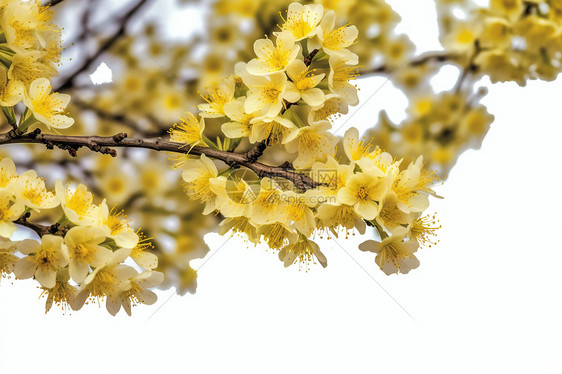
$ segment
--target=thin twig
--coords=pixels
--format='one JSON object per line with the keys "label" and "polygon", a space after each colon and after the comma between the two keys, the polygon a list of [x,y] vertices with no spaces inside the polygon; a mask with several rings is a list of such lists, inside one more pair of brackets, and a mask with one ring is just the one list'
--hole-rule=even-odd
{"label": "thin twig", "polygon": [[25,212],[21,217],[14,221],[15,224],[29,228],[35,232],[41,237],[48,234],[64,236],[67,230],[66,228],[56,223],[52,225],[48,226],[30,222],[27,220],[30,216],[30,212]]}
{"label": "thin twig", "polygon": [[65,0],[49,0],[51,1],[47,1],[43,6],[54,6],[64,1]]}
{"label": "thin twig", "polygon": [[55,91],[62,91],[71,87],[75,78],[90,68],[90,67],[101,55],[107,51],[124,35],[129,22],[133,16],[140,10],[142,6],[148,3],[148,0],[139,0],[136,5],[125,14],[121,20],[121,25],[115,34],[104,42],[93,55],[86,59],[80,67],[73,73],[66,78],[61,85],[56,88]]}
{"label": "thin twig", "polygon": [[[420,55],[414,58],[408,62],[408,65],[413,67],[420,66],[433,62],[441,63],[451,61],[449,62],[454,62],[460,55],[456,54],[452,52],[444,51],[436,51],[434,52],[428,52]],[[372,75],[381,75],[392,74],[396,71],[395,67],[391,66],[385,64],[373,69],[369,70],[365,70],[361,72],[361,77]]]}

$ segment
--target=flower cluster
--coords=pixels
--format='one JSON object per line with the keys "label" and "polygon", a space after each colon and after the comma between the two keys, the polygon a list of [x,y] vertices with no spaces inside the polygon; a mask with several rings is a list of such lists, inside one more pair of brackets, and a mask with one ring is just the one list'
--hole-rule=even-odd
{"label": "flower cluster", "polygon": [[[219,227],[219,233],[239,233],[255,244],[262,241],[278,253],[285,266],[298,262],[306,266],[315,259],[324,267],[327,259],[313,239],[323,233],[337,235],[354,230],[364,233],[367,225],[375,228],[383,243],[366,242],[359,248],[377,253],[376,262],[385,273],[406,273],[418,264],[415,254],[421,237],[429,239],[436,228],[433,221],[420,217],[428,207],[434,175],[423,168],[422,157],[401,169],[401,161],[394,160],[391,155],[365,141],[360,140],[357,129],[348,130],[343,141],[346,160],[336,161],[336,146],[340,140],[331,133],[330,117],[347,112],[348,106],[358,104],[357,89],[351,82],[357,75],[358,57],[348,49],[358,36],[355,26],[337,26],[334,11],[324,12],[322,5],[304,5],[292,3],[275,39],[259,39],[254,45],[256,57],[249,62],[237,64],[235,74],[208,89],[207,103],[199,106],[200,118],[188,113],[170,131],[172,141],[186,143],[186,147],[202,146],[230,150],[249,142],[251,155],[257,146],[265,150],[274,149],[292,162],[286,168],[289,174],[283,179],[271,178],[267,171],[259,175],[248,172],[241,173],[227,165],[221,169],[204,154],[199,157],[187,156],[176,159],[176,166],[181,166],[185,190],[190,198],[204,204],[204,214],[219,212],[224,218]],[[207,119],[222,120],[221,128],[227,139],[216,145],[204,135]],[[301,184],[303,176],[311,179]]]}
{"label": "flower cluster", "polygon": [[[85,85],[72,86],[72,113],[77,121],[72,132],[88,131],[103,135],[113,135],[117,130],[140,136],[160,135],[179,117],[186,108],[200,104],[199,92],[232,73],[237,61],[247,61],[253,52],[254,40],[281,30],[281,25],[289,16],[287,9],[293,0],[222,1],[210,2],[205,21],[205,31],[196,37],[177,41],[166,37],[166,28],[157,20],[145,22],[141,33],[123,34],[103,58],[113,73],[113,82],[89,88]],[[184,197],[182,191],[175,188],[175,175],[165,168],[153,167],[159,162],[165,162],[165,158],[150,154],[151,163],[133,158],[111,160],[107,157],[94,154],[83,154],[80,168],[95,176],[89,183],[91,187],[99,189],[111,203],[121,204],[140,225],[150,231],[160,262],[159,270],[166,274],[166,285],[176,285],[180,293],[195,291],[197,275],[188,262],[209,252],[203,238],[206,233],[216,231],[219,220],[216,215],[208,215],[202,220],[200,205]],[[335,1],[297,1],[304,5],[321,4],[325,11],[335,11],[337,24],[353,24],[359,31],[358,38],[347,49],[359,56],[358,71],[366,71],[382,63],[392,68],[401,66],[413,51],[413,43],[403,35],[395,35],[395,28],[401,17],[383,0],[361,1],[357,0]],[[207,138],[225,140],[221,120],[207,117],[205,121],[205,134]],[[116,168],[123,168],[123,162],[130,173],[115,172]],[[68,48],[83,48],[90,43],[75,43],[72,47]],[[178,218],[178,224],[169,225],[172,216]],[[338,101],[329,100],[328,104],[339,105]],[[155,187],[145,187],[145,183],[155,183]],[[237,131],[229,124],[226,131]],[[50,157],[65,157],[51,152]],[[77,65],[81,62],[74,58],[72,63]],[[66,2],[56,6],[64,9]],[[69,180],[74,177],[73,173],[68,173]],[[175,245],[169,247],[170,237]],[[186,4],[179,1],[178,8]]]}
{"label": "flower cluster", "polygon": [[[57,67],[60,61],[61,51],[61,31],[57,26],[50,22],[53,13],[48,7],[42,6],[39,0],[25,2],[17,0],[2,0],[0,4],[0,105],[10,125],[24,131],[31,125],[41,123],[50,128],[61,129],[70,127],[74,123],[73,119],[64,114],[70,99],[70,95],[52,93],[49,78],[58,74]],[[27,109],[20,117],[18,125],[13,106],[23,101]]]}
{"label": "flower cluster", "polygon": [[[121,212],[109,208],[104,199],[100,204],[93,204],[93,196],[83,184],[63,186],[58,180],[54,191],[48,191],[43,180],[32,169],[19,175],[12,160],[4,157],[0,162],[0,271],[3,278],[13,273],[17,279],[34,278],[40,285],[47,298],[46,311],[50,310],[52,303],[77,310],[89,299],[106,299],[107,310],[114,315],[122,308],[130,315],[132,306],[139,303],[152,304],[156,301],[156,295],[148,289],[162,282],[164,274],[152,270],[158,266],[158,258],[147,250],[152,246],[141,232],[135,232]],[[58,222],[50,226],[37,225],[26,221],[31,212],[42,213],[56,208],[62,213]],[[30,239],[11,241],[12,234],[16,231],[16,225],[22,225],[34,229],[40,236],[40,240]],[[131,265],[125,264],[126,259]]]}
{"label": "flower cluster", "polygon": [[[489,76],[492,82],[514,81],[523,86],[528,79],[554,80],[560,71],[562,51],[562,3],[558,1],[536,0],[529,1],[517,0],[491,0],[488,7],[482,8],[469,1],[461,1],[439,0],[438,7],[440,12],[441,34],[442,42],[447,49],[458,52],[473,66],[473,70]],[[462,19],[455,16],[463,14]]]}
{"label": "flower cluster", "polygon": [[367,136],[371,137],[376,144],[393,154],[401,155],[407,163],[413,161],[422,154],[425,161],[435,169],[440,178],[445,178],[462,152],[469,148],[478,149],[487,133],[494,118],[483,105],[477,103],[475,99],[481,92],[475,95],[462,91],[457,92],[446,92],[438,94],[431,92],[412,98],[408,111],[409,117],[397,126],[382,114],[378,126],[368,131]]}

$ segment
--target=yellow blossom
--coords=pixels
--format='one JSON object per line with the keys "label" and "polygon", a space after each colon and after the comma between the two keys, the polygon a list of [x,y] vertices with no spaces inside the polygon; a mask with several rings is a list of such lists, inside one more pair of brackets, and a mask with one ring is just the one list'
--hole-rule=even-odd
{"label": "yellow blossom", "polygon": [[309,264],[314,262],[315,257],[323,267],[327,267],[327,259],[321,251],[317,243],[301,235],[295,243],[289,244],[282,248],[279,253],[279,259],[284,262],[284,266],[287,267],[298,261],[300,265],[305,267],[307,270]]}
{"label": "yellow blossom", "polygon": [[51,93],[51,85],[48,79],[44,78],[40,78],[32,82],[30,86],[29,91],[24,98],[24,103],[34,115],[37,120],[44,124],[49,128],[62,129],[70,127],[75,120],[63,114],[70,100],[70,96],[65,94]]}
{"label": "yellow blossom", "polygon": [[41,239],[41,243],[35,240],[27,239],[18,244],[18,251],[26,256],[18,261],[14,269],[14,273],[18,279],[25,279],[33,277],[45,288],[55,288],[57,271],[68,264],[67,252],[62,249],[63,243],[63,238],[59,236],[49,235],[44,235]]}
{"label": "yellow blossom", "polygon": [[198,107],[201,112],[201,117],[218,118],[225,116],[225,106],[235,100],[234,94],[235,92],[235,83],[234,76],[230,75],[229,77],[220,82],[220,83],[208,88],[208,96],[204,97],[208,104],[200,104]]}
{"label": "yellow blossom", "polygon": [[170,131],[170,140],[176,142],[188,144],[192,146],[201,145],[205,146],[206,145],[203,139],[203,133],[205,129],[205,122],[202,116],[199,121],[191,112],[187,112],[181,118],[181,123],[176,123]]}
{"label": "yellow blossom", "polygon": [[317,27],[321,20],[324,12],[323,6],[320,4],[311,4],[304,5],[294,2],[289,5],[287,13],[287,17],[283,24],[280,26],[281,30],[286,30],[291,32],[297,42],[298,41],[314,36],[318,30]]}
{"label": "yellow blossom", "polygon": [[325,94],[321,89],[316,87],[324,78],[325,74],[316,75],[313,70],[311,71],[302,60],[296,60],[287,67],[287,75],[292,79],[287,84],[284,96],[286,100],[292,103],[296,103],[302,98],[305,103],[312,106],[319,106],[323,104],[325,100]]}
{"label": "yellow blossom", "polygon": [[257,58],[250,61],[246,67],[248,72],[254,75],[263,76],[278,72],[282,72],[286,70],[289,64],[295,60],[300,50],[300,46],[296,44],[292,32],[285,31],[277,34],[276,46],[270,39],[260,39],[255,42],[254,49]]}
{"label": "yellow blossom", "polygon": [[402,228],[393,235],[382,240],[383,243],[369,240],[359,245],[359,250],[373,252],[377,254],[375,261],[384,273],[388,275],[399,272],[405,274],[419,266],[419,261],[414,254],[417,251],[418,245],[415,241],[404,241],[406,229]]}

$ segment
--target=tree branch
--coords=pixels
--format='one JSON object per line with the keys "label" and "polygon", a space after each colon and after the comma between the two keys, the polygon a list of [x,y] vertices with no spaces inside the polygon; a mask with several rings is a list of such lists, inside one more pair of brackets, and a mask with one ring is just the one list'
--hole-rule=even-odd
{"label": "tree branch", "polygon": [[148,0],[139,0],[136,5],[127,12],[123,17],[119,28],[116,33],[102,44],[95,53],[85,60],[81,66],[73,73],[64,80],[62,84],[57,87],[54,91],[62,91],[71,87],[75,78],[87,70],[100,56],[111,48],[125,33],[128,24],[132,17],[140,10],[142,6],[148,3]]}
{"label": "tree branch", "polygon": [[13,221],[15,224],[29,228],[35,232],[41,237],[48,234],[64,236],[67,230],[66,228],[61,226],[57,223],[49,226],[33,223],[27,220],[30,216],[29,212],[25,213],[19,218],[15,221]]}
{"label": "tree branch", "polygon": [[154,138],[128,138],[126,134],[120,133],[111,137],[91,136],[70,136],[42,134],[37,130],[33,132],[15,136],[11,132],[0,134],[0,144],[43,144],[49,149],[56,147],[68,151],[70,155],[76,156],[78,149],[84,147],[96,152],[116,156],[115,148],[141,148],[183,154],[200,155],[204,154],[209,157],[222,161],[231,166],[240,166],[248,168],[261,177],[277,177],[292,181],[299,190],[308,190],[322,185],[306,175],[282,166],[271,166],[258,162],[248,160],[246,154],[218,150],[206,147],[196,146],[192,147],[188,144],[173,142],[160,137]]}
{"label": "tree branch", "polygon": [[47,1],[43,6],[54,6],[64,1],[65,0],[49,0],[51,1]]}
{"label": "tree branch", "polygon": [[[406,62],[405,64],[413,67],[420,66],[433,62],[437,62],[440,63],[449,61],[453,61],[461,55],[452,52],[444,51],[436,51],[434,52],[428,52],[415,57]],[[362,71],[361,76],[393,74],[400,68],[395,66],[382,65],[378,67],[370,70]]]}

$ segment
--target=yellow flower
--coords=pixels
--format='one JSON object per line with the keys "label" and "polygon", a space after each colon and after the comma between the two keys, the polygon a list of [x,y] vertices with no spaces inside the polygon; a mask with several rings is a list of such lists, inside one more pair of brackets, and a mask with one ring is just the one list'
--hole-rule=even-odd
{"label": "yellow flower", "polygon": [[479,39],[480,45],[484,48],[504,48],[510,46],[512,38],[512,27],[509,21],[501,17],[487,17],[485,20],[483,30]]}
{"label": "yellow flower", "polygon": [[421,212],[428,208],[429,204],[428,194],[436,196],[434,192],[429,187],[436,179],[434,172],[429,172],[423,168],[423,156],[419,156],[417,160],[409,165],[407,169],[402,171],[393,182],[392,189],[395,193],[398,201],[397,205],[399,209],[406,213],[415,212]]}
{"label": "yellow flower", "polygon": [[463,117],[460,125],[459,132],[468,136],[481,138],[488,132],[490,125],[494,120],[494,116],[488,113],[485,107],[481,106],[473,109]]}
{"label": "yellow flower", "polygon": [[240,216],[242,217],[237,217],[227,218],[220,223],[218,228],[218,232],[220,235],[224,235],[232,230],[232,234],[240,234],[252,243],[257,244],[259,240],[257,233],[257,229],[255,225],[251,221],[249,217]]}
{"label": "yellow flower", "polygon": [[463,51],[470,50],[474,47],[474,43],[480,33],[480,27],[477,27],[474,23],[462,22],[458,22],[455,26],[451,34],[447,35],[443,43],[447,47],[456,50]]}
{"label": "yellow flower", "polygon": [[42,291],[41,296],[47,295],[47,298],[45,308],[45,314],[52,308],[53,303],[61,307],[65,312],[69,307],[73,310],[79,310],[82,306],[82,304],[76,304],[75,299],[78,289],[70,284],[69,283],[70,278],[68,268],[63,268],[58,270],[56,277],[56,281],[55,286],[50,288],[42,287]]}
{"label": "yellow flower", "polygon": [[319,106],[323,104],[325,100],[325,94],[321,89],[316,87],[324,78],[325,74],[314,75],[314,71],[309,70],[309,69],[302,60],[296,60],[287,67],[287,75],[292,79],[287,84],[284,98],[291,103],[296,103],[302,98],[305,103],[311,106]]}
{"label": "yellow flower", "polygon": [[130,249],[123,248],[109,254],[103,263],[99,265],[96,269],[85,278],[81,290],[76,298],[92,298],[98,300],[107,296],[106,307],[109,312],[114,315],[115,305],[113,296],[119,295],[124,291],[128,290],[132,287],[129,280],[138,274],[134,268],[122,264],[127,258],[130,253]]}
{"label": "yellow flower", "polygon": [[65,94],[51,93],[51,85],[48,79],[44,78],[40,78],[33,81],[30,86],[28,94],[25,95],[24,100],[25,105],[31,110],[36,119],[50,128],[62,129],[70,127],[75,120],[63,114],[70,100],[70,96]]}
{"label": "yellow flower", "polygon": [[377,254],[375,261],[384,273],[388,275],[399,272],[405,274],[419,266],[419,261],[414,254],[417,251],[418,245],[415,241],[404,241],[407,229],[404,228],[390,237],[383,239],[382,243],[371,240],[369,240],[359,245],[359,250],[373,252]]}
{"label": "yellow flower", "polygon": [[490,10],[500,13],[499,14],[507,16],[513,20],[517,17],[521,15],[523,11],[523,0],[490,0]]}
{"label": "yellow flower", "polygon": [[8,158],[4,158],[0,160],[0,190],[8,187],[12,184],[18,180],[18,176],[16,172],[16,168],[12,160]]}
{"label": "yellow flower", "polygon": [[268,178],[262,178],[260,182],[260,190],[255,199],[249,207],[248,216],[250,217],[250,221],[257,226],[280,220],[279,211],[279,206],[281,202],[281,192],[280,187],[274,179]]}
{"label": "yellow flower", "polygon": [[[140,304],[150,305],[154,304],[157,300],[156,294],[148,289],[156,286],[162,283],[164,279],[164,275],[160,272],[154,271],[146,271],[136,275],[129,279],[129,288],[119,293],[117,292],[110,293],[107,298],[106,306],[109,313],[115,316],[119,311],[122,306],[126,313],[131,317],[131,307]],[[115,269],[113,272],[120,276],[119,272],[125,269],[121,270]],[[131,272],[128,268],[126,271]]]}
{"label": "yellow flower", "polygon": [[246,113],[244,106],[246,98],[242,97],[225,105],[224,108],[225,115],[229,118],[230,122],[224,123],[221,127],[223,133],[230,138],[234,138],[249,137],[252,131],[252,125],[251,121],[254,119],[254,115]]}
{"label": "yellow flower", "polygon": [[355,162],[359,165],[363,172],[379,177],[389,176],[397,173],[400,162],[393,162],[392,156],[388,153],[383,151],[377,147],[373,150],[371,150],[371,144],[363,141],[359,140],[359,131],[355,128],[351,128],[345,132],[343,143],[345,153],[349,160]]}
{"label": "yellow flower", "polygon": [[326,95],[326,100],[323,105],[311,108],[310,117],[309,121],[315,122],[327,120],[332,120],[338,117],[342,114],[347,114],[349,109],[348,105],[340,96],[333,94]]}
{"label": "yellow flower", "polygon": [[350,161],[357,161],[361,159],[371,153],[371,144],[363,141],[359,139],[359,132],[357,128],[353,127],[348,129],[344,135],[343,144],[344,150],[347,157]]}
{"label": "yellow flower", "polygon": [[233,178],[219,177],[210,180],[209,186],[211,190],[216,196],[216,206],[223,216],[228,217],[238,217],[246,215],[249,205],[255,196],[254,191],[248,184],[247,182],[242,179],[234,177]]}
{"label": "yellow flower", "polygon": [[314,262],[315,257],[324,269],[327,265],[327,261],[325,255],[320,251],[320,247],[313,241],[301,235],[295,243],[287,245],[280,250],[279,255],[279,259],[284,262],[284,266],[287,267],[298,261],[301,267],[304,266],[307,270],[309,264]]}
{"label": "yellow flower", "polygon": [[411,57],[415,49],[415,46],[409,38],[404,35],[398,37],[390,40],[386,43],[385,48],[384,54],[385,60],[385,64],[392,66],[399,66],[404,63],[407,59]]}
{"label": "yellow flower", "polygon": [[10,238],[17,228],[13,221],[17,220],[21,216],[24,211],[24,207],[23,203],[15,198],[14,194],[7,190],[0,190],[0,236],[7,238]]}
{"label": "yellow flower", "polygon": [[170,140],[176,142],[188,144],[192,146],[200,145],[204,146],[206,145],[203,139],[203,133],[205,129],[205,122],[202,116],[199,121],[191,112],[186,112],[180,123],[175,124],[170,131]]}
{"label": "yellow flower", "polygon": [[69,183],[64,189],[62,182],[63,181],[57,180],[55,184],[55,190],[56,196],[60,203],[67,218],[73,223],[79,225],[85,225],[92,224],[96,218],[97,208],[93,203],[93,197],[92,193],[88,191],[86,186],[80,183],[74,190]]}
{"label": "yellow flower", "polygon": [[6,68],[2,65],[0,65],[0,106],[13,106],[18,103],[23,99],[24,89],[22,82],[15,80],[8,80]]}
{"label": "yellow flower", "polygon": [[297,239],[297,235],[293,228],[283,223],[279,222],[275,222],[260,226],[258,230],[258,234],[260,237],[263,236],[263,240],[267,243],[270,248],[275,250],[280,249],[287,244],[293,242]]}
{"label": "yellow flower", "polygon": [[257,58],[250,61],[246,67],[247,71],[251,74],[259,76],[263,76],[278,72],[282,72],[286,70],[289,64],[295,60],[300,50],[300,46],[295,43],[295,39],[291,32],[285,31],[277,34],[276,46],[270,39],[260,39],[255,42],[254,49]]}
{"label": "yellow flower", "polygon": [[36,51],[28,51],[16,49],[16,54],[12,57],[12,61],[8,73],[8,78],[11,80],[16,80],[20,81],[26,85],[29,85],[36,80],[50,76],[51,68],[40,60],[46,55],[46,52]]}
{"label": "yellow flower", "polygon": [[201,112],[201,117],[218,118],[225,116],[225,105],[235,100],[234,94],[235,92],[235,83],[234,76],[231,75],[219,83],[207,89],[208,91],[208,96],[204,98],[207,104],[200,104],[198,107]]}
{"label": "yellow flower", "polygon": [[99,214],[99,219],[101,220],[101,224],[105,225],[108,229],[106,235],[108,238],[113,239],[118,247],[131,249],[138,245],[139,239],[137,234],[130,226],[128,220],[122,218],[123,211],[116,211],[115,208],[109,210],[108,205],[104,199],[98,208]]}
{"label": "yellow flower", "polygon": [[408,235],[409,239],[417,243],[421,246],[431,247],[439,242],[433,237],[437,235],[436,231],[441,228],[436,219],[435,215],[431,216],[427,215],[422,217],[420,212],[417,217],[408,227],[409,230]]}
{"label": "yellow flower", "polygon": [[281,111],[283,107],[283,96],[285,92],[287,80],[287,76],[283,73],[274,73],[268,78],[260,76],[254,76],[248,75],[242,78],[250,90],[246,101],[244,107],[247,113],[253,113],[257,111],[262,111],[263,116],[271,118],[276,117]]}
{"label": "yellow flower", "polygon": [[324,121],[312,124],[312,125],[294,129],[287,135],[283,141],[288,152],[293,153],[297,153],[297,157],[293,163],[296,168],[308,168],[318,161],[326,161],[328,157],[335,155],[335,148],[339,140],[333,134],[328,131],[331,127],[329,122]]}
{"label": "yellow flower", "polygon": [[364,234],[366,229],[366,224],[362,217],[358,215],[354,208],[351,206],[338,203],[323,203],[318,208],[316,217],[321,221],[324,226],[328,228],[337,236],[337,228],[343,228],[348,231],[355,229],[361,234]]}
{"label": "yellow flower", "polygon": [[353,207],[357,213],[365,219],[370,220],[374,219],[380,211],[379,204],[386,195],[390,187],[386,178],[381,178],[365,173],[358,173],[349,178],[345,186],[338,191],[337,197],[340,202]]}
{"label": "yellow flower", "polygon": [[112,251],[99,245],[106,240],[106,230],[99,226],[88,227],[86,226],[77,226],[70,229],[64,237],[64,244],[68,254],[69,262],[69,269],[71,278],[76,282],[81,283],[88,276],[89,266],[97,268],[103,265],[107,259],[111,257]]}
{"label": "yellow flower", "polygon": [[18,261],[14,269],[14,273],[18,279],[27,279],[33,276],[44,288],[55,288],[57,271],[68,264],[68,260],[67,253],[62,249],[63,243],[63,238],[59,236],[49,235],[44,235],[41,239],[41,243],[35,240],[27,239],[18,244],[18,251],[26,256]]}
{"label": "yellow flower", "polygon": [[294,1],[288,6],[287,18],[284,23],[280,26],[281,30],[285,30],[290,31],[296,40],[299,41],[314,36],[317,32],[317,27],[321,20],[324,12],[324,7],[320,4],[303,5]]}
{"label": "yellow flower", "polygon": [[403,227],[403,225],[407,225],[411,221],[410,215],[404,212],[398,208],[398,200],[395,193],[392,191],[390,191],[381,203],[380,212],[376,218],[376,222],[382,227],[388,231],[393,232]]}
{"label": "yellow flower", "polygon": [[314,180],[323,185],[318,187],[319,195],[328,198],[331,196],[336,195],[340,188],[344,186],[348,178],[353,175],[355,164],[345,165],[339,163],[332,157],[328,157],[327,162],[317,162],[312,165],[311,176]]}
{"label": "yellow flower", "polygon": [[475,60],[476,65],[488,74],[492,83],[511,81],[514,81],[523,86],[526,82],[526,75],[525,70],[517,59],[511,54],[502,50],[492,50],[490,51],[484,51],[477,56]]}
{"label": "yellow flower", "polygon": [[210,186],[212,181],[217,177],[218,173],[217,169],[212,160],[211,160],[204,155],[201,155],[200,159],[190,159],[185,162],[182,174],[182,179],[186,182],[185,187],[186,192],[189,198],[193,200],[198,201],[206,205],[202,214],[206,215],[212,212],[216,209],[216,199],[217,195],[213,192]]}
{"label": "yellow flower", "polygon": [[279,204],[277,215],[282,218],[279,220],[287,225],[291,225],[297,229],[302,234],[307,237],[311,235],[316,227],[314,215],[309,206],[308,196],[304,194],[300,194],[293,191],[284,191],[281,196],[280,205]]}
{"label": "yellow flower", "polygon": [[[335,29],[336,21],[336,15],[334,11],[330,11],[325,14],[320,26],[321,30],[318,34],[322,48],[330,56],[336,55],[341,57],[347,64],[354,65],[358,64],[358,56],[347,49],[346,48],[352,45],[358,37],[358,30],[356,26],[343,26]],[[309,48],[314,47],[313,43]]]}
{"label": "yellow flower", "polygon": [[47,23],[52,18],[53,12],[48,7],[42,6],[39,2],[33,1],[21,2],[23,1],[14,1],[4,8],[0,19],[0,23],[5,34],[7,42],[11,45],[15,45],[27,48],[33,48],[38,44],[44,47],[46,44],[44,34],[50,31],[55,31],[60,32],[55,25]]}
{"label": "yellow flower", "polygon": [[34,170],[29,170],[20,175],[17,181],[10,185],[10,190],[16,195],[17,199],[21,199],[26,206],[35,210],[46,209],[50,209],[59,205],[59,201],[52,192],[47,191],[44,180],[38,177]]}
{"label": "yellow flower", "polygon": [[100,178],[100,188],[111,203],[118,204],[124,203],[139,187],[139,184],[137,180],[137,176],[127,172],[127,169],[122,169],[116,163],[104,169],[104,172]]}
{"label": "yellow flower", "polygon": [[264,117],[251,119],[251,133],[248,140],[252,143],[264,140],[269,144],[275,144],[282,143],[285,138],[292,130],[296,129],[296,125],[287,118],[280,116],[270,118]]}
{"label": "yellow flower", "polygon": [[328,80],[330,91],[340,97],[349,105],[357,105],[359,101],[356,86],[349,83],[349,81],[357,78],[360,75],[353,65],[348,65],[340,56],[334,55],[329,58],[330,70]]}
{"label": "yellow flower", "polygon": [[0,236],[0,283],[2,278],[6,278],[10,276],[13,272],[15,265],[19,259],[18,257],[13,254],[16,250],[17,243],[5,238]]}
{"label": "yellow flower", "polygon": [[137,231],[137,238],[138,236],[137,244],[133,248],[131,252],[130,257],[140,266],[144,269],[149,270],[155,269],[158,265],[158,257],[154,254],[147,251],[155,246],[150,242],[151,238],[147,238],[141,231]]}

